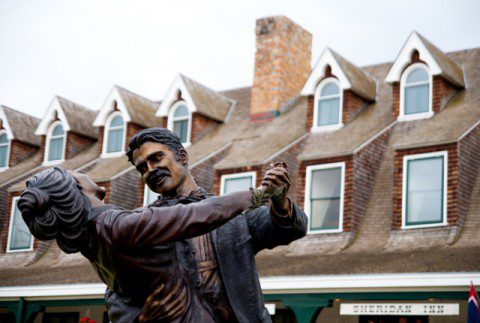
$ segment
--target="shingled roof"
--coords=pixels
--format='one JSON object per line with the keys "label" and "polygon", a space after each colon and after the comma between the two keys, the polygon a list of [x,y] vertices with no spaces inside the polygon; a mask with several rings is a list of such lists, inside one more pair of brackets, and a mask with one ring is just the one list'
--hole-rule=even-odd
{"label": "shingled roof", "polygon": [[95,139],[99,138],[98,137],[97,129],[92,126],[94,118],[95,118],[96,112],[90,109],[84,107],[74,102],[59,96],[57,96],[58,99],[67,119],[70,126],[70,131]]}
{"label": "shingled roof", "polygon": [[34,134],[35,129],[37,128],[40,122],[40,119],[5,106],[1,106],[6,117],[14,138],[14,139],[31,145],[40,146],[40,138]]}
{"label": "shingled roof", "polygon": [[194,112],[199,113],[212,119],[217,121],[224,122],[233,104],[233,101],[221,93],[213,90],[181,74],[179,74],[170,87],[162,101],[157,112],[157,116],[168,117],[169,110],[172,105],[177,99],[177,94],[180,90],[183,99],[187,102],[188,109]]}
{"label": "shingled roof", "polygon": [[114,86],[118,91],[123,103],[128,111],[130,117],[132,122],[141,126],[147,127],[155,127],[159,125],[159,121],[155,114],[159,105],[159,104],[146,98],[142,96],[117,85]]}

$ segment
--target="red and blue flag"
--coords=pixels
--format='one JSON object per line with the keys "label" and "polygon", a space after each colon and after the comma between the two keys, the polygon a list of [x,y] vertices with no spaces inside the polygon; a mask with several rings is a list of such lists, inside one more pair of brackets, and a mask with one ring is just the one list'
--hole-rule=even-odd
{"label": "red and blue flag", "polygon": [[472,282],[469,295],[468,304],[468,318],[467,323],[480,323],[480,311],[478,297]]}

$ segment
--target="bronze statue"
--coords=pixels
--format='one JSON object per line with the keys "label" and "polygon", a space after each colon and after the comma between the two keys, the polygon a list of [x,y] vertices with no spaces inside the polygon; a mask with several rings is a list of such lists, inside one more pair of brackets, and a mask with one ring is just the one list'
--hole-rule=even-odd
{"label": "bronze statue", "polygon": [[[279,245],[284,245],[305,236],[307,228],[307,218],[303,211],[286,196],[290,186],[290,180],[285,163],[275,163],[270,165],[261,184],[279,194],[272,194],[270,207],[266,206],[244,213],[209,233],[175,242],[172,246],[176,251],[178,262],[186,274],[190,292],[200,298],[203,310],[209,313],[209,319],[203,322],[271,322],[270,315],[265,307],[254,259],[254,255],[265,248],[271,249]],[[198,186],[188,168],[188,155],[177,136],[172,132],[163,128],[151,128],[140,131],[130,139],[127,155],[129,159],[139,172],[149,188],[161,196],[150,205],[169,208],[180,203],[196,203],[208,199],[212,196]],[[141,316],[139,306],[135,306],[128,297],[112,292],[106,292],[107,306],[111,320],[121,322],[128,322],[137,317],[141,320],[160,316],[166,318],[174,317],[178,308],[188,306],[182,299],[170,294],[163,299],[154,293],[147,301]],[[175,306],[168,306],[172,299],[176,301]]]}

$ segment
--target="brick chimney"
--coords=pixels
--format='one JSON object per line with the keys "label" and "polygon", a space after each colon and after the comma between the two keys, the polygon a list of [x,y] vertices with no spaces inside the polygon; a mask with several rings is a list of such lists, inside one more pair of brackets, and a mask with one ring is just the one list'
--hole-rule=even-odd
{"label": "brick chimney", "polygon": [[312,35],[307,31],[283,15],[258,19],[256,23],[256,45],[254,79],[251,96],[250,117],[252,121],[268,121],[279,115],[281,107],[292,97],[298,94],[303,86],[310,72]]}

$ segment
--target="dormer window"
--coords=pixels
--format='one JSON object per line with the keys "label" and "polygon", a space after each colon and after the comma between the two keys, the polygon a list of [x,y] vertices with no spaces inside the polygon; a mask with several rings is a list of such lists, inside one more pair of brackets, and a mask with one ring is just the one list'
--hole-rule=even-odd
{"label": "dormer window", "polygon": [[191,116],[187,106],[184,101],[179,101],[173,105],[170,111],[168,122],[168,129],[172,131],[177,134],[181,141],[187,147],[190,143]]}
{"label": "dormer window", "polygon": [[0,133],[0,171],[4,170],[8,168],[9,153],[10,147],[10,141],[7,136],[7,132],[3,131],[1,132]]}
{"label": "dormer window", "polygon": [[399,120],[411,120],[427,118],[431,117],[433,115],[432,106],[432,77],[427,66],[421,63],[416,63],[407,68],[402,75],[401,82],[401,94],[400,111]]}
{"label": "dormer window", "polygon": [[52,123],[47,134],[46,142],[45,157],[45,164],[54,164],[59,163],[65,160],[65,148],[66,142],[65,137],[66,134],[63,127],[62,123],[59,121]]}
{"label": "dormer window", "polygon": [[116,156],[120,155],[124,153],[124,148],[125,136],[126,128],[123,116],[120,112],[113,112],[108,118],[106,122],[104,142],[103,145],[103,156]]}
{"label": "dormer window", "polygon": [[314,124],[313,131],[321,131],[334,130],[340,128],[342,125],[342,92],[338,80],[335,78],[331,77],[322,81],[317,87],[315,94],[314,117]]}

